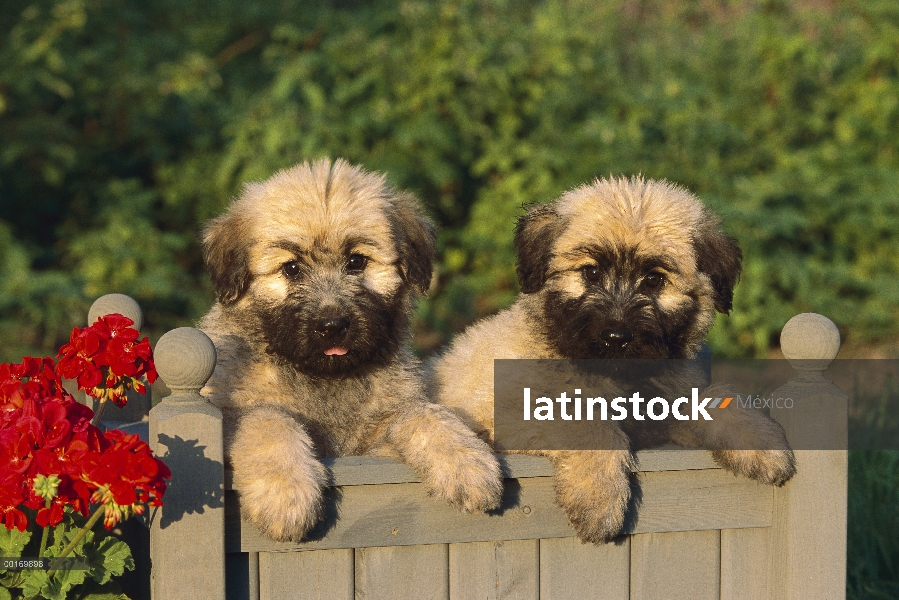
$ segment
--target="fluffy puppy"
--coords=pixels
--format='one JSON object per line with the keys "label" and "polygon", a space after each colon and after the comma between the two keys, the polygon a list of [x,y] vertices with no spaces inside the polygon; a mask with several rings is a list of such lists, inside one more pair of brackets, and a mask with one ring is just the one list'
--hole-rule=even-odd
{"label": "fluffy puppy", "polygon": [[499,506],[502,476],[495,455],[450,410],[426,401],[418,363],[405,347],[414,297],[429,287],[434,251],[434,229],[413,197],[389,188],[384,177],[340,161],[319,160],[279,172],[264,182],[248,184],[224,215],[210,221],[202,237],[203,254],[219,300],[199,324],[215,343],[218,355],[216,368],[203,393],[224,412],[226,460],[232,465],[243,516],[276,541],[300,540],[321,517],[322,491],[328,476],[319,458],[363,454],[396,457],[411,465],[432,493],[467,511],[485,511]]}
{"label": "fluffy puppy", "polygon": [[[590,359],[623,358],[642,359],[695,358],[718,311],[726,314],[731,307],[733,289],[740,273],[742,256],[734,240],[722,232],[718,222],[689,191],[663,181],[638,178],[598,180],[568,192],[553,203],[533,207],[519,221],[514,235],[521,294],[511,308],[468,328],[432,366],[432,394],[458,413],[484,440],[494,443],[494,359]],[[600,421],[592,432],[594,451],[531,451],[548,457],[554,462],[557,500],[581,540],[597,543],[607,541],[620,532],[631,493],[630,478],[635,469],[634,448],[668,442],[714,449],[713,456],[724,468],[768,484],[781,485],[795,474],[793,455],[779,425],[753,410],[741,410],[737,403],[709,423],[674,421],[646,432],[645,423]],[[615,391],[619,387],[613,377],[605,379],[606,390]],[[705,397],[724,390],[708,388]]]}

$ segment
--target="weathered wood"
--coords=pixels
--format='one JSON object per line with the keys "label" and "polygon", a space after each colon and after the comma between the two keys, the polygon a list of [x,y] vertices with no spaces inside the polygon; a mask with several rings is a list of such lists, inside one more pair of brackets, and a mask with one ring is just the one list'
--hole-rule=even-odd
{"label": "weathered wood", "polygon": [[[331,486],[345,486],[420,482],[418,475],[407,465],[394,459],[368,456],[353,456],[337,458],[327,458],[322,460],[331,473]],[[710,454],[705,450],[667,449],[639,451],[637,455],[639,472],[717,469],[721,469],[711,458]],[[536,456],[511,454],[499,454],[498,458],[506,478],[548,477],[553,475],[553,467],[548,459]],[[225,481],[226,489],[232,489],[232,473],[229,468],[225,473]]]}
{"label": "weathered wood", "polygon": [[224,479],[221,411],[199,395],[199,390],[211,374],[215,364],[215,349],[208,337],[198,330],[182,327],[165,334],[157,345],[155,355],[157,371],[173,392],[150,412],[150,443],[155,454],[163,460],[172,472],[172,478],[164,498],[164,505],[153,512],[151,525],[152,597],[161,599],[225,598]]}
{"label": "weathered wood", "polygon": [[451,600],[537,600],[539,596],[540,559],[539,540],[519,540],[453,544],[449,544],[449,576]]}
{"label": "weathered wood", "polygon": [[[846,586],[846,546],[848,447],[847,431],[848,404],[846,395],[820,374],[835,358],[839,348],[839,333],[834,324],[821,315],[806,313],[793,318],[785,327],[781,336],[781,345],[785,355],[799,375],[777,390],[775,396],[797,398],[793,409],[772,409],[771,415],[782,424],[789,440],[796,450],[796,476],[782,488],[776,490],[769,559],[772,576],[770,598],[813,598],[827,600],[844,598]],[[835,450],[815,450],[823,442]]]}
{"label": "weathered wood", "polygon": [[637,452],[638,472],[673,471],[715,469],[722,468],[715,463],[708,451],[702,450],[680,449],[660,449],[658,450],[648,450]]}
{"label": "weathered wood", "polygon": [[260,579],[259,572],[260,553],[255,552],[251,553],[248,553],[248,582],[249,600],[259,600]]}
{"label": "weathered wood", "polygon": [[[507,479],[502,509],[494,514],[466,514],[427,494],[422,484],[398,484],[342,487],[339,503],[312,534],[313,539],[298,544],[275,542],[263,537],[256,528],[239,520],[237,499],[231,500],[233,492],[229,492],[227,526],[229,552],[337,548],[569,537],[572,531],[560,509],[555,504],[552,477]],[[632,518],[635,522],[632,532],[676,531],[770,526],[772,517],[772,489],[742,477],[736,477],[719,469],[689,471],[644,473],[641,477],[642,504]]]}
{"label": "weathered wood", "polygon": [[406,598],[420,600],[449,600],[448,555],[448,546],[444,544],[433,545],[360,548],[355,551],[355,587],[357,600],[393,600]]}
{"label": "weathered wood", "polygon": [[259,554],[259,600],[353,600],[355,593],[355,576],[354,553],[353,549],[343,549],[312,552],[268,552]]}
{"label": "weathered wood", "polygon": [[721,600],[768,600],[770,589],[769,589],[771,569],[769,564],[771,544],[770,536],[771,532],[770,528],[755,528],[751,529],[726,529],[721,531]]}
{"label": "weathered wood", "polygon": [[846,546],[848,453],[844,451],[805,451],[796,451],[797,475],[783,488],[775,490],[774,524],[771,529],[772,547],[770,568],[773,575],[772,588],[778,591],[773,597],[836,599],[845,598],[846,580]]}
{"label": "weathered wood", "polygon": [[631,538],[631,598],[643,600],[718,600],[720,587],[720,531],[701,531],[641,534]]}
{"label": "weathered wood", "polygon": [[540,541],[540,600],[564,600],[576,598],[601,598],[605,600],[628,600],[630,596],[630,537],[622,537],[612,543],[600,545],[585,544],[573,537],[546,539]]}
{"label": "weathered wood", "polygon": [[645,473],[641,475],[642,504],[633,516],[637,521],[630,533],[638,533],[756,527],[768,527],[772,521],[772,488],[743,477],[737,477],[722,470],[696,470],[692,471]]}

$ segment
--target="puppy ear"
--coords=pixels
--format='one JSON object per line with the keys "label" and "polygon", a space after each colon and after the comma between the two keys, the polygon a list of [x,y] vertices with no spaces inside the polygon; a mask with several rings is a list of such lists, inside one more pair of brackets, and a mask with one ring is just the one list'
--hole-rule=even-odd
{"label": "puppy ear", "polygon": [[525,294],[537,292],[546,282],[553,244],[562,231],[562,220],[553,207],[545,205],[535,205],[530,208],[526,214],[519,219],[516,226],[514,244],[517,257],[517,272],[521,290]]}
{"label": "puppy ear", "polygon": [[732,306],[733,290],[741,274],[742,253],[735,239],[721,231],[718,221],[710,221],[700,231],[693,241],[699,271],[708,275],[712,282],[714,307],[721,313],[728,314]]}
{"label": "puppy ear", "polygon": [[209,273],[219,302],[226,306],[234,303],[245,293],[251,281],[251,274],[249,270],[249,246],[246,241],[248,237],[241,219],[231,213],[227,213],[210,221],[205,228],[202,239],[202,247],[204,262]]}
{"label": "puppy ear", "polygon": [[397,243],[400,257],[400,273],[404,281],[413,286],[418,293],[424,295],[430,286],[436,249],[436,227],[424,214],[417,200],[411,194],[398,194],[392,199],[390,219],[394,237]]}

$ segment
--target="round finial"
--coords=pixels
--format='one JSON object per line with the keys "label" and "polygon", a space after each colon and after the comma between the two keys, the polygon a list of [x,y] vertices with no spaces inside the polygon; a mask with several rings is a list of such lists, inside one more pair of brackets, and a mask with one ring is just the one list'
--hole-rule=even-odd
{"label": "round finial", "polygon": [[112,293],[103,296],[97,299],[92,305],[88,314],[88,324],[89,326],[96,322],[99,317],[111,314],[117,313],[129,318],[134,322],[133,327],[139,331],[142,327],[143,315],[140,307],[136,301],[127,295],[116,293]]}
{"label": "round finial", "polygon": [[157,343],[154,352],[156,368],[160,376],[168,387],[174,391],[182,390],[199,392],[212,374],[216,363],[216,351],[213,343],[207,335],[200,330],[188,327],[181,327],[170,331],[163,335]]}
{"label": "round finial", "polygon": [[828,318],[816,313],[802,313],[791,318],[783,328],[780,338],[781,349],[785,357],[794,368],[801,370],[825,370],[837,355],[840,347],[840,334],[834,323]]}

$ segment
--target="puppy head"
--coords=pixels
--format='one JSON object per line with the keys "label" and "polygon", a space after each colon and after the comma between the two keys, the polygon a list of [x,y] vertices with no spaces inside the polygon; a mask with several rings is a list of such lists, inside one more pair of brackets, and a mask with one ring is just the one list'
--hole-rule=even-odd
{"label": "puppy head", "polygon": [[740,273],[742,255],[735,241],[721,230],[719,222],[689,191],[666,182],[634,178],[599,180],[566,193],[551,205],[534,207],[518,223],[515,240],[522,293],[536,295],[546,336],[561,355],[571,358],[678,358],[694,356],[713,322],[715,310],[726,313],[730,310],[733,290]]}
{"label": "puppy head", "polygon": [[412,196],[396,192],[386,185],[384,176],[366,172],[343,161],[319,160],[279,172],[266,181],[247,185],[225,214],[211,221],[203,234],[203,255],[221,306],[244,321],[249,333],[260,338],[268,350],[311,376],[334,377],[378,366],[390,360],[408,333],[408,316],[415,293],[425,293],[430,282],[435,248],[435,231]]}

